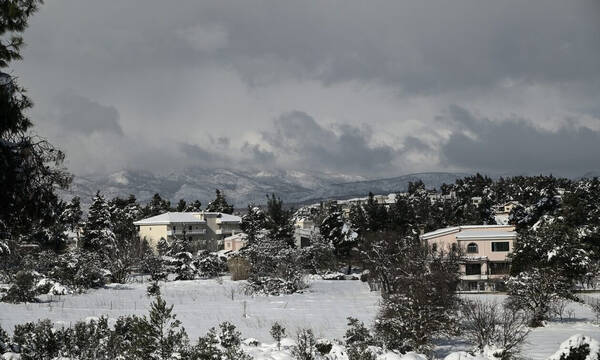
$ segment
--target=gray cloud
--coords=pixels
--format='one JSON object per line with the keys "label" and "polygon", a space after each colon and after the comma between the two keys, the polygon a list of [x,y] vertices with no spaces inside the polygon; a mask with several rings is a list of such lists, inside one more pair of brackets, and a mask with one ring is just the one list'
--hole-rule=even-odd
{"label": "gray cloud", "polygon": [[[43,4],[25,34],[24,60],[15,64],[14,71],[36,104],[31,114],[37,130],[66,151],[73,172],[110,171],[132,166],[151,170],[200,165],[303,168],[308,167],[378,177],[415,171],[444,170],[460,167],[468,170],[542,168],[573,172],[598,166],[596,159],[581,155],[572,161],[544,145],[545,141],[569,140],[572,144],[564,153],[580,152],[588,137],[594,138],[599,122],[600,64],[600,4],[595,0],[567,1],[560,0],[444,1],[349,0],[342,6],[335,2],[303,2],[263,0],[203,2],[182,0],[175,6],[159,0],[133,0],[125,2],[105,2],[89,0],[56,0]],[[482,115],[462,114],[458,106],[440,122],[434,118],[451,104],[458,104]],[[507,140],[512,146],[504,150],[491,133],[507,136],[512,132],[521,132]],[[53,93],[81,94],[55,101]],[[502,150],[512,154],[513,158],[499,156]],[[288,113],[292,109],[302,109],[306,113]],[[574,119],[576,126],[564,119]]]}
{"label": "gray cloud", "polygon": [[361,173],[381,169],[391,165],[396,151],[388,145],[371,145],[371,133],[367,130],[361,129],[345,124],[338,125],[333,129],[327,129],[316,122],[314,118],[303,112],[294,111],[282,115],[275,120],[273,131],[263,132],[263,137],[268,144],[274,148],[275,153],[280,152],[293,159],[293,163],[308,168],[315,168],[319,170],[335,170],[356,173]]}
{"label": "gray cloud", "polygon": [[63,131],[68,132],[75,132],[83,134],[90,134],[96,132],[103,132],[123,135],[123,131],[119,123],[119,113],[116,108],[109,106],[105,106],[79,95],[67,94],[59,97],[58,106],[58,122]]}
{"label": "gray cloud", "polygon": [[600,160],[597,155],[600,151],[600,132],[584,126],[568,123],[554,131],[540,128],[523,118],[513,118],[498,120],[476,117],[466,109],[458,106],[451,106],[449,119],[456,129],[439,151],[448,164],[468,169],[478,169],[497,173],[502,172],[519,172],[532,173],[541,172],[565,175],[581,175],[591,169],[600,168]]}

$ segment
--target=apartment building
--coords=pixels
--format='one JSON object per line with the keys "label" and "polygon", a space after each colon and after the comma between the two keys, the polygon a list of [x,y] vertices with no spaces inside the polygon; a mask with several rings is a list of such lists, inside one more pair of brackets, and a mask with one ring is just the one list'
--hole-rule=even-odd
{"label": "apartment building", "polygon": [[514,249],[517,239],[517,235],[513,225],[469,225],[441,229],[421,235],[421,239],[431,246],[434,251],[448,250],[457,247],[461,250],[463,255],[460,266],[460,278],[459,291],[503,291],[505,280],[510,270],[510,260],[508,256]]}
{"label": "apartment building", "polygon": [[139,238],[147,241],[152,249],[156,252],[159,241],[164,238],[169,244],[176,238],[188,241],[192,244],[192,248],[197,250],[204,249],[215,251],[223,248],[223,238],[231,235],[235,232],[240,232],[241,217],[227,214],[211,212],[168,212],[134,222],[134,225],[137,227]]}

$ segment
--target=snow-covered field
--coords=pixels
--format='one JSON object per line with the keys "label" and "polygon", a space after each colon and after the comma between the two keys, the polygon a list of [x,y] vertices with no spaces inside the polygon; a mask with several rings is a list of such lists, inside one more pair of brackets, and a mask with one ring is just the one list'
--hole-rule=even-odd
{"label": "snow-covered field", "polygon": [[[205,333],[208,329],[226,320],[235,324],[245,337],[255,338],[262,342],[272,342],[269,332],[272,323],[277,321],[283,324],[292,336],[300,328],[311,328],[316,336],[342,340],[346,327],[346,317],[353,316],[371,325],[377,310],[379,295],[375,292],[370,292],[367,285],[359,281],[335,281],[313,280],[310,287],[304,293],[277,297],[249,296],[243,294],[240,288],[241,283],[225,279],[222,283],[215,280],[178,281],[161,284],[162,293],[167,302],[174,305],[174,310],[192,340]],[[68,324],[88,317],[104,315],[113,318],[128,314],[146,314],[151,300],[144,294],[147,284],[133,283],[125,285],[113,285],[97,290],[91,290],[85,294],[61,296],[44,299],[49,301],[36,304],[14,304],[0,303],[0,325],[10,333],[15,324],[47,318],[59,324]],[[565,315],[572,318],[559,322],[552,322],[545,327],[532,331],[524,353],[531,359],[545,359],[556,351],[561,343],[573,334],[582,334],[600,340],[600,328],[594,323],[595,317],[590,308],[573,303],[568,305]],[[455,340],[441,342],[435,354],[441,358],[451,352],[468,349],[468,345]],[[505,297],[501,295],[462,295],[469,298],[480,298],[492,301],[502,301]]]}

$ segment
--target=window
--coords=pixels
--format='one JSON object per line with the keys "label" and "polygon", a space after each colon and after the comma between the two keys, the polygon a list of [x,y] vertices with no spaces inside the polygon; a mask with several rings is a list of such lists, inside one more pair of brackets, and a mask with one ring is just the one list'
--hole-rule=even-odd
{"label": "window", "polygon": [[495,252],[505,252],[509,251],[509,242],[492,242],[492,251]]}
{"label": "window", "polygon": [[504,275],[509,274],[510,266],[510,264],[505,262],[500,262],[498,263],[489,263],[489,271],[491,275]]}
{"label": "window", "polygon": [[176,231],[176,226],[172,226],[173,231]]}
{"label": "window", "polygon": [[456,252],[457,251],[457,247],[456,243],[453,243],[451,246],[451,248],[452,252]]}
{"label": "window", "polygon": [[433,252],[437,252],[437,243],[433,243],[431,248]]}
{"label": "window", "polygon": [[467,253],[473,254],[474,253],[478,253],[478,247],[476,243],[469,243],[467,246]]}
{"label": "window", "polygon": [[465,275],[481,275],[481,264],[471,264],[467,263],[465,266]]}
{"label": "window", "polygon": [[310,246],[310,239],[306,237],[301,237],[300,240],[300,247],[303,248]]}
{"label": "window", "polygon": [[192,230],[192,226],[190,224],[189,228],[190,232]]}

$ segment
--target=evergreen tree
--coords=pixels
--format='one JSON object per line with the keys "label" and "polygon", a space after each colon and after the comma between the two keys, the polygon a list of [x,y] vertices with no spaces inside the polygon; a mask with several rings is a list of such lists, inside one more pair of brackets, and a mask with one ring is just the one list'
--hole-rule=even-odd
{"label": "evergreen tree", "polygon": [[144,358],[154,360],[170,360],[176,358],[184,351],[187,344],[187,336],[184,329],[181,327],[181,323],[173,312],[173,305],[167,306],[166,302],[159,295],[151,305],[149,316],[143,318],[143,335],[139,350],[141,354],[145,354]]}
{"label": "evergreen tree", "polygon": [[82,238],[83,242],[83,248],[98,253],[106,260],[112,258],[116,255],[117,251],[116,237],[112,229],[111,215],[109,207],[100,193],[98,191],[92,201],[84,229]]}
{"label": "evergreen tree", "polygon": [[240,226],[242,231],[247,234],[248,244],[252,244],[256,242],[257,237],[265,230],[266,226],[266,217],[264,212],[259,208],[253,205],[249,204],[246,214],[242,216],[242,222]]}
{"label": "evergreen tree", "polygon": [[71,200],[65,207],[65,208],[61,215],[61,222],[65,224],[69,230],[73,231],[77,230],[81,222],[83,214],[80,203],[80,198],[76,196],[71,199]]}
{"label": "evergreen tree", "polygon": [[144,216],[149,217],[159,215],[171,211],[171,206],[169,201],[161,197],[160,194],[156,193],[151,200],[144,209]]}
{"label": "evergreen tree", "polygon": [[187,205],[186,201],[184,199],[180,199],[177,205],[176,210],[178,212],[183,212],[187,211],[188,206]]}
{"label": "evergreen tree", "polygon": [[206,211],[211,212],[219,212],[228,214],[232,214],[234,209],[233,205],[230,205],[227,203],[225,195],[218,189],[216,189],[216,198],[207,205]]}
{"label": "evergreen tree", "polygon": [[293,223],[293,211],[284,209],[283,203],[281,199],[273,194],[267,197],[266,228],[268,232],[268,236],[271,240],[285,243],[288,247],[293,248],[295,247],[293,236],[294,232]]}
{"label": "evergreen tree", "polygon": [[199,200],[195,200],[192,204],[188,205],[187,209],[185,210],[188,212],[198,212],[202,211],[201,205],[202,206],[201,202]]}
{"label": "evergreen tree", "polygon": [[[65,155],[45,140],[30,133],[32,123],[25,113],[33,105],[15,79],[4,72],[0,72],[0,163],[2,167],[0,173],[0,228],[0,253],[7,254],[11,244],[15,245],[19,242],[38,242],[43,244],[53,241],[52,237],[64,230],[55,226],[62,211],[62,204],[56,193],[56,189],[67,189],[71,179],[61,167]],[[21,59],[21,49],[24,44],[21,34],[27,27],[29,18],[41,4],[41,0],[22,0],[18,1],[5,1],[0,4],[0,68],[6,68],[12,61]]]}

